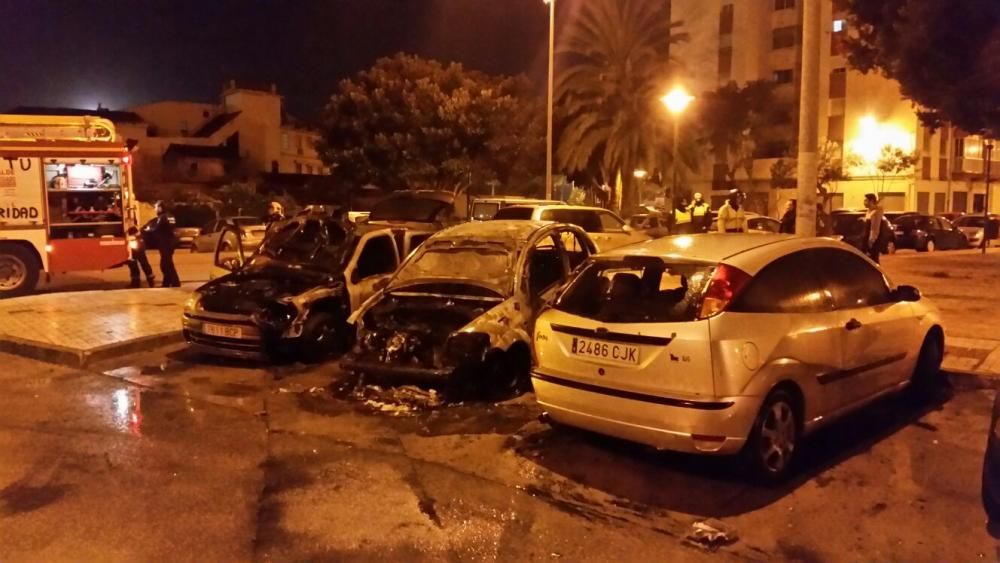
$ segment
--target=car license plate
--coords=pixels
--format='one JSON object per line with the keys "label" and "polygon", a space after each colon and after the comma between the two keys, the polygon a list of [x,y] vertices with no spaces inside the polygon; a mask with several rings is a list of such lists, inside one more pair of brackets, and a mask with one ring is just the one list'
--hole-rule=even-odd
{"label": "car license plate", "polygon": [[571,352],[573,355],[627,365],[638,365],[640,361],[639,350],[638,346],[612,343],[575,337],[572,340]]}
{"label": "car license plate", "polygon": [[205,323],[203,326],[203,332],[210,336],[234,339],[242,339],[242,329],[238,327]]}

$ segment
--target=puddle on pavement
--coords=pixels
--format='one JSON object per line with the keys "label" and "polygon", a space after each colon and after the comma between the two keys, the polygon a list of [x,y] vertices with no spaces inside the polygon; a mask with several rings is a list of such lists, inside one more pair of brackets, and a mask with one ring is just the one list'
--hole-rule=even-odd
{"label": "puddle on pavement", "polygon": [[84,395],[84,402],[107,428],[125,434],[129,434],[138,437],[150,435],[164,435],[183,422],[187,418],[196,423],[203,419],[205,409],[190,398],[138,387],[129,386],[98,393],[89,393]]}

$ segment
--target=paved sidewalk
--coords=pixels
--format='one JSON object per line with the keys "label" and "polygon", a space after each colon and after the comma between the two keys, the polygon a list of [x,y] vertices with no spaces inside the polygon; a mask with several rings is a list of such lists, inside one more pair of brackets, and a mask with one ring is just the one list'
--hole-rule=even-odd
{"label": "paved sidewalk", "polygon": [[973,373],[979,376],[1000,379],[1000,341],[985,339],[977,339],[958,337],[949,337],[946,341],[946,354],[943,366],[946,370],[952,371]]}
{"label": "paved sidewalk", "polygon": [[0,301],[0,350],[59,364],[82,366],[91,361],[117,356],[178,341],[180,337],[182,309],[190,292],[180,289],[141,289],[135,290],[100,291],[37,295]]}

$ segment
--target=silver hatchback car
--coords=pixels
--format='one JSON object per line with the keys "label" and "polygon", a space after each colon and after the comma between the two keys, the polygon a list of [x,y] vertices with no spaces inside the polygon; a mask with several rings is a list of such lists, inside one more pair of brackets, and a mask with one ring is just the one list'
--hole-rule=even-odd
{"label": "silver hatchback car", "polygon": [[707,234],[669,237],[593,256],[581,267],[550,309],[539,316],[533,335],[536,366],[531,377],[538,401],[551,421],[672,450],[697,453],[745,454],[755,473],[769,481],[785,476],[802,436],[884,394],[915,384],[934,384],[943,357],[944,336],[937,311],[911,286],[893,287],[875,264],[847,245],[828,239],[808,239],[779,235]]}

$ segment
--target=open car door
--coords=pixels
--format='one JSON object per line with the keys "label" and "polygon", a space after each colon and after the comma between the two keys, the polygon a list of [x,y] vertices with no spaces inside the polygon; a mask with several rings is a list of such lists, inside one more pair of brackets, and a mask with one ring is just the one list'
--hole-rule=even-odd
{"label": "open car door", "polygon": [[244,256],[242,236],[238,228],[227,226],[222,231],[217,242],[212,270],[210,275],[210,279],[214,280],[238,269],[243,265],[245,259]]}

